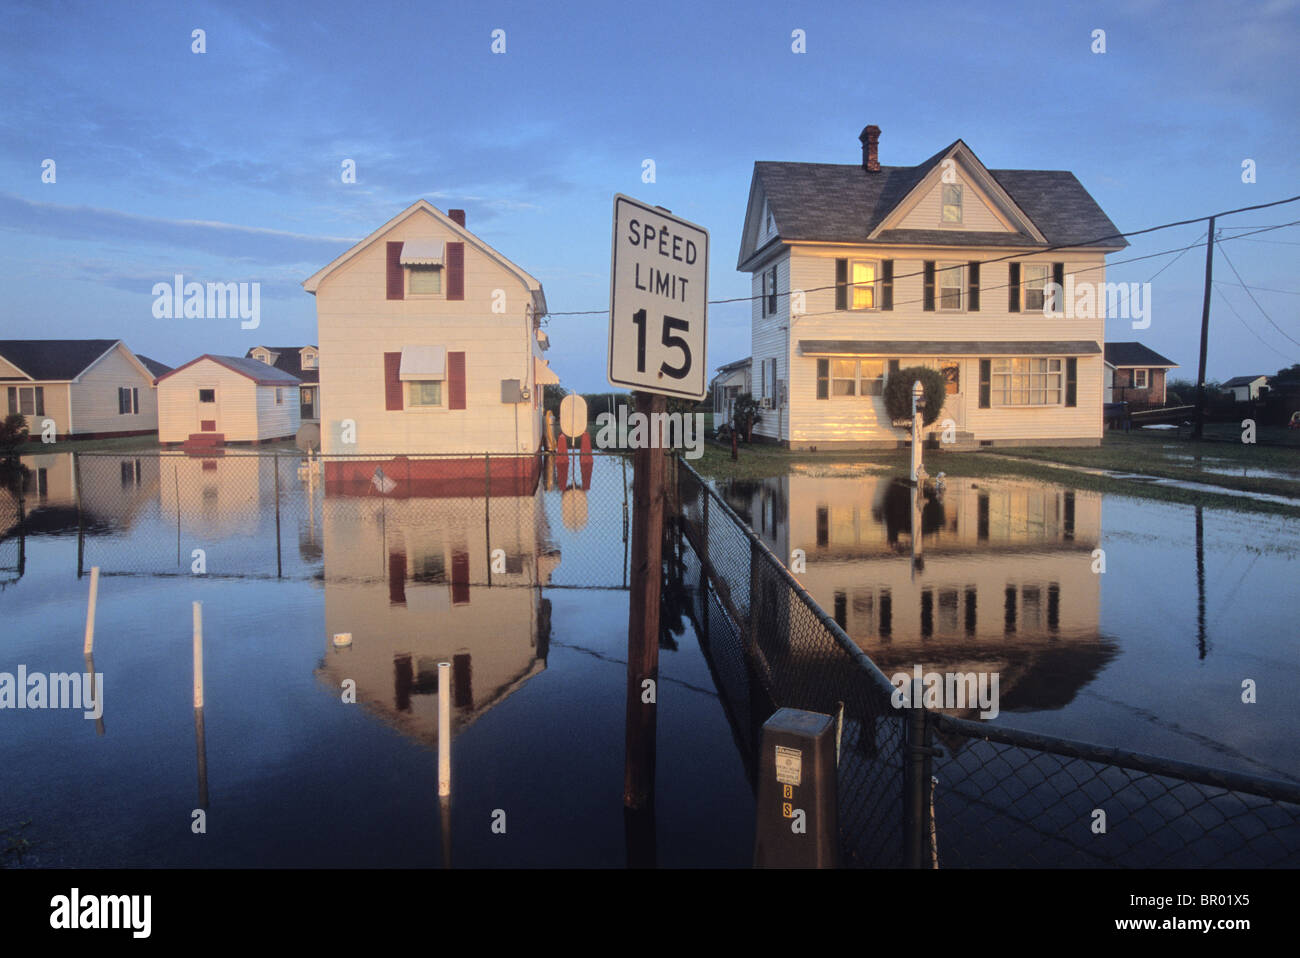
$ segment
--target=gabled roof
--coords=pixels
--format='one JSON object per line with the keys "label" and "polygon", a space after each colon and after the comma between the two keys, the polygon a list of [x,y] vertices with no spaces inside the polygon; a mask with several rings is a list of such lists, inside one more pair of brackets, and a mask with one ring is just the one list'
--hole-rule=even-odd
{"label": "gabled roof", "polygon": [[163,375],[171,371],[172,367],[137,353],[136,358],[146,367],[155,378]]}
{"label": "gabled roof", "polygon": [[[882,166],[878,173],[869,173],[859,164],[837,164],[758,161],[754,166],[753,187],[762,192],[774,217],[779,241],[959,246],[1057,247],[1062,246],[1117,250],[1129,245],[1099,206],[1070,171],[985,169],[960,138],[916,166]],[[1000,189],[1029,223],[1013,232],[895,229],[877,230],[947,156],[959,153],[970,159],[977,170],[989,174],[992,193]],[[753,255],[742,246],[739,268]]]}
{"label": "gabled roof", "polygon": [[1138,342],[1106,342],[1104,349],[1104,357],[1106,364],[1115,367],[1162,367],[1173,368],[1179,365]]}
{"label": "gabled roof", "polygon": [[91,340],[0,340],[0,356],[20,370],[33,381],[71,381],[77,379],[83,372],[117,345],[121,340],[95,339]]}
{"label": "gabled roof", "polygon": [[297,377],[256,360],[245,357],[238,357],[204,354],[155,379],[155,385],[204,360],[211,361],[253,381],[258,385],[291,386],[299,385],[300,381]]}
{"label": "gabled roof", "polygon": [[1261,379],[1268,379],[1267,374],[1259,374],[1257,375],[1251,375],[1234,377],[1222,383],[1220,388],[1228,388],[1246,386],[1250,385]]}
{"label": "gabled roof", "polygon": [[746,357],[717,367],[718,373],[726,372],[752,365],[752,357]]}
{"label": "gabled roof", "polygon": [[515,274],[535,296],[538,303],[538,315],[545,315],[545,299],[539,281],[424,199],[420,199],[301,283],[307,292],[315,294],[321,281],[333,270],[343,265],[365,248],[381,238],[408,218],[421,211],[432,215],[442,226],[460,237],[467,243]]}
{"label": "gabled roof", "polygon": [[251,349],[245,354],[245,358],[253,358],[252,354],[257,349],[265,349],[273,354],[273,368],[286,372],[304,382],[315,383],[319,382],[319,368],[307,369],[302,368],[302,350],[309,347],[316,350],[319,356],[318,347],[314,344],[305,344],[298,346],[258,346]]}

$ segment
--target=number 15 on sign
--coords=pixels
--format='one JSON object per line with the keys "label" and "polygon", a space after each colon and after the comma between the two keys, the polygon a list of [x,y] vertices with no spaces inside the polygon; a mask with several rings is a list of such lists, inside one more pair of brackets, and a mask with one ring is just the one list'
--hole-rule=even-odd
{"label": "number 15 on sign", "polygon": [[611,384],[681,398],[702,399],[706,391],[706,340],[708,260],[708,232],[665,211],[620,194],[614,197],[608,378]]}

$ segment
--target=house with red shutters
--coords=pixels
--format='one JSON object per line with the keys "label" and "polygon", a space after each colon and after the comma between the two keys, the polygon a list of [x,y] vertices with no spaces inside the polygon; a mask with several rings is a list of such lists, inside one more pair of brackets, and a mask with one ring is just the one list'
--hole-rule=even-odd
{"label": "house with red shutters", "polygon": [[420,199],[306,280],[302,286],[317,299],[321,439],[327,488],[365,492],[374,484],[389,495],[474,493],[490,478],[494,493],[535,483],[543,434],[542,386],[559,381],[542,356],[549,343],[539,324],[547,308],[540,282],[467,229],[464,210],[443,211]]}

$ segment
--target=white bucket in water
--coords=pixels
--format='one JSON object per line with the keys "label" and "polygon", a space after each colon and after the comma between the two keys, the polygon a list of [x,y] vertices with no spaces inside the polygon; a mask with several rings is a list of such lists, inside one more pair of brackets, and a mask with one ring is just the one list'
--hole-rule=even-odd
{"label": "white bucket in water", "polygon": [[344,648],[350,646],[352,642],[352,633],[335,633],[332,640],[335,648]]}

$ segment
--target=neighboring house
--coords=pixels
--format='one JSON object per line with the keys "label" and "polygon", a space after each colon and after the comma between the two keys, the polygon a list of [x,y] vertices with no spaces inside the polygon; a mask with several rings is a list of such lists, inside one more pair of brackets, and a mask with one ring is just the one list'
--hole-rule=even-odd
{"label": "neighboring house", "polygon": [[294,437],[300,425],[298,394],[300,381],[294,376],[253,359],[205,354],[157,378],[159,441],[164,444],[190,441],[214,445],[226,442],[261,442]]}
{"label": "neighboring house", "polygon": [[171,371],[172,367],[143,355],[138,353],[134,355],[149,371],[155,379]]}
{"label": "neighboring house", "polygon": [[6,390],[5,414],[20,413],[26,417],[32,441],[39,441],[48,421],[58,439],[141,435],[155,432],[159,423],[153,381],[156,374],[120,340],[98,339],[94,340],[0,340],[0,385]]}
{"label": "neighboring house", "polygon": [[862,163],[849,165],[779,162],[755,163],[737,269],[753,274],[753,379],[756,397],[771,407],[754,433],[794,448],[896,446],[909,436],[886,416],[882,394],[887,377],[904,366],[924,365],[940,370],[948,382],[947,401],[931,432],[952,419],[960,440],[974,444],[1098,444],[1102,434],[1104,317],[1049,312],[1048,283],[1056,282],[1072,291],[1077,284],[1105,281],[1105,255],[1128,244],[1070,171],[988,170],[961,139],[916,166],[881,166],[878,160],[879,129],[870,125],[862,132]]}
{"label": "neighboring house", "polygon": [[[539,325],[547,307],[540,282],[467,230],[463,210],[444,213],[420,199],[304,282],[304,288],[315,296],[322,371],[321,439],[328,487],[368,489],[378,467],[399,487],[393,494],[448,491],[445,480],[460,480],[465,494],[482,487],[490,469],[493,493],[507,490],[509,481],[518,480],[518,492],[537,480],[543,432],[542,385],[559,381],[541,356],[548,343]],[[394,457],[457,453],[459,458],[412,458],[390,468]],[[345,461],[327,459],[337,453],[356,457]]]}
{"label": "neighboring house", "polygon": [[1267,387],[1269,376],[1261,374],[1234,377],[1221,384],[1221,390],[1233,397],[1234,401],[1241,402],[1251,401],[1260,398],[1261,390]]}
{"label": "neighboring house", "polygon": [[1159,406],[1166,404],[1167,373],[1170,369],[1177,368],[1177,364],[1138,342],[1112,342],[1105,344],[1105,402],[1127,402],[1136,407]]}
{"label": "neighboring house", "polygon": [[713,399],[714,425],[731,421],[734,404],[737,397],[751,392],[750,378],[751,364],[751,356],[719,367],[718,372],[711,382],[710,387]]}
{"label": "neighboring house", "polygon": [[258,346],[249,350],[245,357],[258,360],[296,377],[302,384],[299,391],[300,418],[303,423],[319,421],[319,349],[315,344],[303,346]]}

